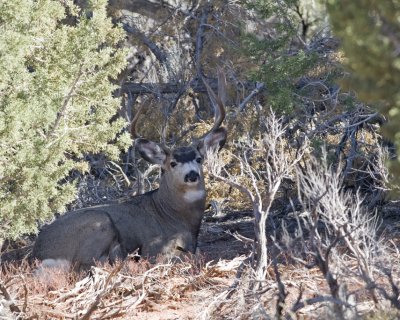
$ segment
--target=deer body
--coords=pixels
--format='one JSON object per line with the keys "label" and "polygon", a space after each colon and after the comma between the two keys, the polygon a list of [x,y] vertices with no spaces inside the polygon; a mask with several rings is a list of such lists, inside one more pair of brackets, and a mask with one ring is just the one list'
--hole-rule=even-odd
{"label": "deer body", "polygon": [[197,238],[204,210],[205,198],[199,200],[195,202],[186,204],[184,200],[174,208],[170,201],[166,207],[159,189],[133,198],[122,203],[98,206],[71,212],[61,217],[41,231],[33,251],[35,257],[41,260],[51,259],[56,260],[65,260],[74,264],[78,268],[86,268],[93,265],[94,261],[113,262],[117,259],[124,259],[127,254],[137,250],[140,255],[146,257],[153,257],[159,254],[174,256],[179,255],[183,252],[195,253],[197,246]]}
{"label": "deer body", "polygon": [[184,252],[195,253],[197,246],[197,239],[205,207],[206,194],[202,166],[208,150],[221,148],[225,143],[227,132],[221,125],[225,115],[223,103],[220,98],[221,85],[224,81],[223,75],[219,73],[219,93],[217,97],[210,87],[205,83],[210,96],[217,104],[214,126],[209,132],[188,146],[171,149],[162,144],[136,137],[136,125],[140,111],[132,121],[131,128],[132,135],[135,139],[136,148],[144,159],[151,163],[161,166],[162,172],[160,188],[121,202],[87,208],[68,213],[43,228],[39,234],[33,249],[33,257],[43,261],[43,265],[52,265],[73,266],[80,269],[86,268],[98,261],[111,263],[118,259],[123,259],[130,253],[136,252],[143,257],[154,257],[160,254],[171,256],[178,256]]}

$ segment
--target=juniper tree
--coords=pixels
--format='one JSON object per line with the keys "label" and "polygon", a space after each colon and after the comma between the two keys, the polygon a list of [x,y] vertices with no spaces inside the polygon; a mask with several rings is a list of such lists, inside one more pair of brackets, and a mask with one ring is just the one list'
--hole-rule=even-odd
{"label": "juniper tree", "polygon": [[115,159],[127,142],[127,135],[120,135],[119,139],[114,138],[125,124],[122,119],[110,120],[117,112],[121,102],[112,95],[116,87],[110,80],[115,78],[125,65],[125,51],[117,47],[124,35],[121,29],[114,27],[106,13],[106,0],[93,0],[85,13],[68,1],[40,0],[8,0],[0,2],[0,238],[14,238],[24,233],[36,231],[37,221],[43,221],[64,210],[65,205],[75,198],[75,185],[65,181],[72,169],[87,170],[87,165],[83,160],[84,154],[103,152]]}
{"label": "juniper tree", "polygon": [[[257,14],[258,18],[264,20],[264,30],[252,30],[244,35],[242,45],[245,55],[253,60],[258,65],[250,72],[253,78],[264,83],[267,89],[268,104],[276,110],[283,112],[291,112],[298,102],[294,96],[299,78],[306,75],[316,68],[318,62],[316,53],[307,48],[307,41],[311,38],[310,29],[315,27],[319,11],[310,7],[309,0],[246,0],[247,6]],[[311,19],[309,15],[313,15],[316,17]]]}
{"label": "juniper tree", "polygon": [[[334,32],[340,37],[345,58],[344,62],[350,72],[349,76],[345,79],[344,84],[357,92],[359,98],[369,103],[374,103],[380,112],[389,117],[389,122],[385,127],[386,135],[395,142],[398,148],[400,144],[400,133],[399,129],[400,119],[400,97],[399,93],[400,81],[400,0],[394,0],[381,1],[365,0],[343,1],[339,0],[328,0],[327,3],[331,22]],[[400,155],[396,162],[392,162],[393,172],[398,176],[400,169]]]}

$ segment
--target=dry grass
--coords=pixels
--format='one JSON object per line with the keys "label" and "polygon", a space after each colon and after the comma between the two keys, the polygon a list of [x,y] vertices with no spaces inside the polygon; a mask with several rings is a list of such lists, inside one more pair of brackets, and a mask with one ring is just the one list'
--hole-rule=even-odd
{"label": "dry grass", "polygon": [[161,263],[154,265],[145,261],[137,262],[127,260],[113,266],[107,265],[93,267],[88,274],[79,274],[56,269],[46,270],[39,275],[35,274],[35,266],[30,266],[25,261],[20,267],[10,264],[6,265],[1,272],[0,286],[1,290],[0,311],[0,319],[2,319],[2,311],[9,309],[8,313],[13,312],[15,318],[50,319],[128,319],[135,314],[156,312],[156,305],[164,306],[188,303],[193,292],[207,291],[211,295],[222,288],[226,288],[237,264],[205,264],[201,261],[190,260],[177,262]]}

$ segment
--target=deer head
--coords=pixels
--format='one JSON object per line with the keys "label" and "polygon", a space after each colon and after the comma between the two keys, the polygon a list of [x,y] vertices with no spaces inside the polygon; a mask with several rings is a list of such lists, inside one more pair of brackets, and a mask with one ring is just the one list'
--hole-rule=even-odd
{"label": "deer head", "polygon": [[183,194],[183,199],[188,202],[192,202],[205,199],[204,179],[203,174],[202,165],[209,149],[218,149],[222,148],[226,140],[227,132],[221,125],[225,117],[225,112],[224,101],[226,80],[223,73],[219,70],[218,75],[218,95],[216,95],[209,85],[203,80],[211,100],[215,108],[215,118],[213,127],[201,137],[193,139],[192,143],[187,146],[176,147],[172,149],[168,148],[165,144],[161,144],[142,138],[138,138],[136,128],[139,116],[143,106],[139,109],[131,123],[131,132],[132,136],[135,140],[136,147],[142,157],[147,161],[151,163],[160,165],[162,169],[162,180],[159,189],[168,188],[175,191],[176,195]]}

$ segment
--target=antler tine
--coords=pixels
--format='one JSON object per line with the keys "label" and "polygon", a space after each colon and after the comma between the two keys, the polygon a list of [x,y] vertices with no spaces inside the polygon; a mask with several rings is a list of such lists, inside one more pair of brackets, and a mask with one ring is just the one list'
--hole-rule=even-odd
{"label": "antler tine", "polygon": [[212,132],[218,129],[221,125],[225,118],[226,113],[225,110],[226,84],[226,80],[224,72],[220,68],[218,71],[218,97],[213,90],[203,77],[203,82],[212,101],[214,105],[215,111],[215,117],[214,124],[211,130],[208,131],[203,137]]}
{"label": "antler tine", "polygon": [[131,122],[131,126],[130,130],[132,139],[133,139],[139,138],[139,135],[137,133],[136,127],[139,117],[142,112],[144,108],[145,104],[144,103],[140,105],[139,108],[136,113],[134,117]]}
{"label": "antler tine", "polygon": [[160,145],[163,150],[168,153],[170,152],[170,148],[166,145],[167,126],[167,124],[165,123],[162,130],[161,143]]}
{"label": "antler tine", "polygon": [[226,102],[226,89],[227,85],[226,78],[224,71],[220,68],[218,68],[218,95],[220,98],[224,106],[225,106]]}

